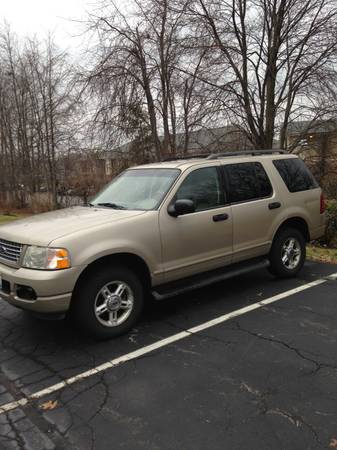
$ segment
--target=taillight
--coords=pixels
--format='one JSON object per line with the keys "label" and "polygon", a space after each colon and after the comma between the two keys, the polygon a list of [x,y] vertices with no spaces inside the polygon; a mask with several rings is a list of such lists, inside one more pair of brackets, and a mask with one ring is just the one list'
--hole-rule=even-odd
{"label": "taillight", "polygon": [[326,204],[325,199],[323,193],[321,193],[320,198],[320,214],[323,214],[324,213],[326,208]]}

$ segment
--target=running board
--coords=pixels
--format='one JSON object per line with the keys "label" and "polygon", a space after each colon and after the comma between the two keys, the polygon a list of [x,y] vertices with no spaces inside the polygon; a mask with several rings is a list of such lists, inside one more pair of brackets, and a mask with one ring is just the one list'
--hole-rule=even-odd
{"label": "running board", "polygon": [[267,259],[257,260],[255,259],[250,261],[236,264],[201,274],[196,275],[156,287],[152,290],[152,294],[155,300],[161,301],[175,296],[180,295],[192,290],[204,287],[211,284],[221,281],[259,269],[265,268],[269,266],[269,262]]}

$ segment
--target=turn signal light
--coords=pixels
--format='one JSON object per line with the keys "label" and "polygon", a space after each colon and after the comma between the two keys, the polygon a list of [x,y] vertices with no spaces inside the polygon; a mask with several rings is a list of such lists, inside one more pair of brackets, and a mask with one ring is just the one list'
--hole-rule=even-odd
{"label": "turn signal light", "polygon": [[47,258],[48,262],[48,267],[52,269],[64,269],[69,268],[71,267],[70,263],[70,259],[68,251],[65,249],[48,249],[48,254]]}

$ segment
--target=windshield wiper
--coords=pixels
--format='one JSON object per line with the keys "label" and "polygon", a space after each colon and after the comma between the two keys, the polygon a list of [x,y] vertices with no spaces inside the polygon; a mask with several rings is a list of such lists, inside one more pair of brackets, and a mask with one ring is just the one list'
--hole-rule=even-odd
{"label": "windshield wiper", "polygon": [[127,208],[121,205],[115,203],[105,202],[103,203],[98,203],[97,206],[101,206],[110,208],[115,209],[126,210]]}

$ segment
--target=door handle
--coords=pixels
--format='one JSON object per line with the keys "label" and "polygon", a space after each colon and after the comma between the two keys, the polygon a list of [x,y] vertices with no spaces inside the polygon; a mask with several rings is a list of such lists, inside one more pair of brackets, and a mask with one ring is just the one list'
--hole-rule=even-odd
{"label": "door handle", "polygon": [[279,208],[281,207],[281,203],[279,202],[272,202],[274,203],[269,203],[268,207],[270,210]]}
{"label": "door handle", "polygon": [[215,215],[214,214],[213,219],[214,222],[223,221],[227,220],[229,217],[229,215],[225,213],[221,214]]}

